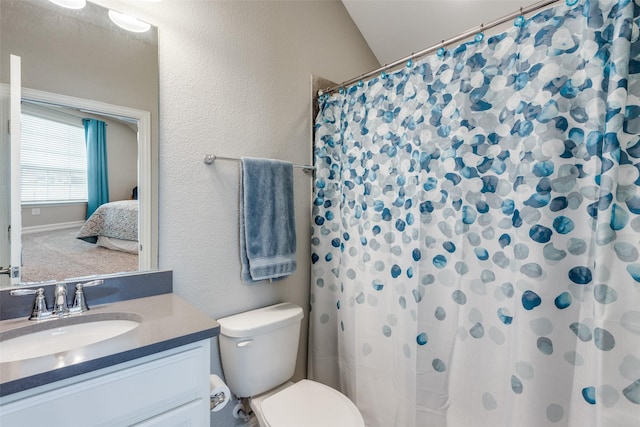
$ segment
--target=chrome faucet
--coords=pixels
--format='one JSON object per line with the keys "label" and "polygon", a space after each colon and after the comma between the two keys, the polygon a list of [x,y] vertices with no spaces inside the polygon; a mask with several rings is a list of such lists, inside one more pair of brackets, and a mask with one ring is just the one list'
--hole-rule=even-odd
{"label": "chrome faucet", "polygon": [[65,282],[59,282],[55,283],[54,292],[54,303],[52,311],[47,306],[44,291],[42,287],[36,289],[32,288],[10,290],[10,295],[14,296],[31,295],[35,295],[33,306],[29,320],[42,320],[82,313],[89,310],[84,293],[84,287],[96,286],[104,283],[103,279],[98,279],[84,283],[77,283],[74,298],[73,306],[70,308],[67,301],[67,287]]}
{"label": "chrome faucet", "polygon": [[67,287],[65,282],[59,282],[55,284],[54,293],[54,304],[52,312],[52,316],[58,316],[60,317],[68,315],[70,312],[69,308],[67,304]]}
{"label": "chrome faucet", "polygon": [[35,298],[31,314],[28,320],[42,320],[46,319],[51,318],[53,312],[49,310],[46,304],[46,300],[44,294],[44,288],[39,288],[37,289],[18,289],[10,291],[10,295],[14,296],[29,295],[35,294]]}
{"label": "chrome faucet", "polygon": [[84,283],[77,283],[76,288],[73,305],[71,309],[70,309],[72,313],[82,313],[89,310],[84,293],[83,289],[86,287],[90,287],[100,285],[104,283],[105,280],[99,279]]}

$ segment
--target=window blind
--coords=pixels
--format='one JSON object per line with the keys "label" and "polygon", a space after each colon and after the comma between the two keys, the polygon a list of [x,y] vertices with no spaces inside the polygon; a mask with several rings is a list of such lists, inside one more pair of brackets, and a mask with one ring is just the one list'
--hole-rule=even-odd
{"label": "window blind", "polygon": [[87,182],[86,147],[83,127],[80,118],[77,125],[70,124],[68,120],[60,121],[25,112],[21,116],[22,123],[21,158],[21,193],[22,203],[46,203],[79,202],[87,201]]}

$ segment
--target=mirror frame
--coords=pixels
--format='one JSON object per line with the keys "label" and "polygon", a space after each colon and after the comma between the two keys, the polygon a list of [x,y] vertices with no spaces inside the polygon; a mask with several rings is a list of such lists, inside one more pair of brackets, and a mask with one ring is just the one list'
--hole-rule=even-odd
{"label": "mirror frame", "polygon": [[139,265],[137,271],[146,271],[158,268],[152,260],[152,246],[152,194],[151,135],[151,116],[150,112],[112,104],[32,89],[22,87],[20,99],[64,106],[85,110],[89,113],[103,114],[131,118],[138,121],[138,169],[137,173],[139,210],[138,216]]}

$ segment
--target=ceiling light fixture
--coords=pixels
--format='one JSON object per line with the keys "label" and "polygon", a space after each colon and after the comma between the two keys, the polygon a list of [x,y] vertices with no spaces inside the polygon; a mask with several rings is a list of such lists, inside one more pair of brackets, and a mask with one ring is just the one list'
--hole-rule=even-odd
{"label": "ceiling light fixture", "polygon": [[148,31],[150,29],[151,25],[145,22],[131,16],[118,12],[109,9],[108,15],[111,20],[117,25],[122,28],[129,31],[140,33]]}
{"label": "ceiling light fixture", "polygon": [[80,9],[84,8],[86,4],[86,0],[48,0],[51,2],[59,6],[64,7],[70,9]]}

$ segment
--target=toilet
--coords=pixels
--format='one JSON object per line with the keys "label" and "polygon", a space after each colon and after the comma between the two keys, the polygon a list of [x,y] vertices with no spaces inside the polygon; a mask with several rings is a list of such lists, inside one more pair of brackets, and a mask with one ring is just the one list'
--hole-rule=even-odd
{"label": "toilet", "polygon": [[250,405],[261,427],[364,427],[364,421],[356,406],[344,395],[331,387],[306,379],[295,383],[291,381],[294,372],[298,349],[300,328],[303,312],[301,308],[291,303],[282,303],[218,319],[220,327],[219,344],[223,369],[227,385],[236,396],[249,399]]}

